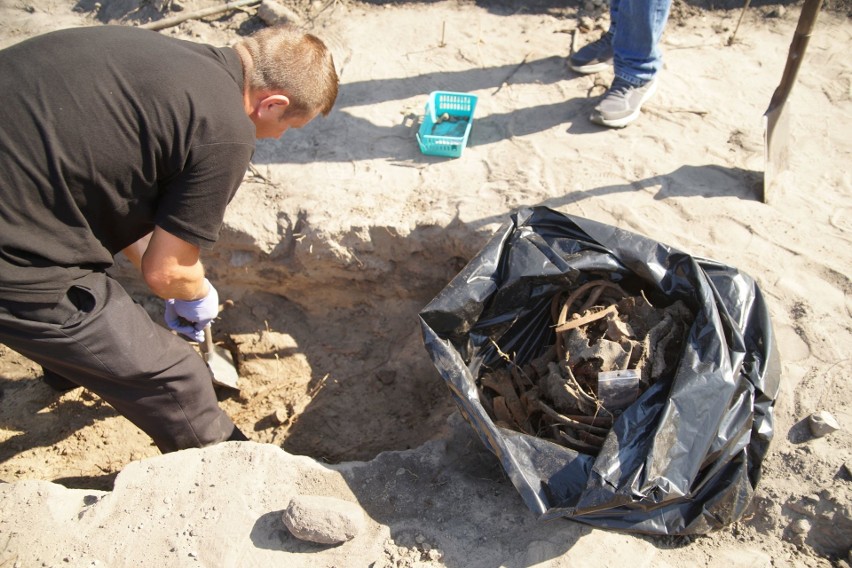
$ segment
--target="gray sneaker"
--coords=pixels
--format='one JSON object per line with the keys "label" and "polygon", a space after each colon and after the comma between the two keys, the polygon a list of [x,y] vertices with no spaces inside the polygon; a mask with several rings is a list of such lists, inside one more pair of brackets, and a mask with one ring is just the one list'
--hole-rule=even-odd
{"label": "gray sneaker", "polygon": [[639,116],[643,104],[655,93],[657,86],[657,78],[652,79],[641,86],[635,86],[617,76],[601,101],[594,109],[590,117],[591,122],[605,126],[616,128],[625,127]]}
{"label": "gray sneaker", "polygon": [[576,72],[583,74],[588,74],[603,71],[611,66],[613,59],[612,34],[608,31],[597,40],[583,47],[569,57],[568,62],[569,67]]}

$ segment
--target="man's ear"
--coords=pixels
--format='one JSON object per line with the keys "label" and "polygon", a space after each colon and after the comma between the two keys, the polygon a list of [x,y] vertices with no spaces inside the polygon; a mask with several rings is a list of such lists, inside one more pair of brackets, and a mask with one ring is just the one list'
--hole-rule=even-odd
{"label": "man's ear", "polygon": [[265,97],[258,102],[257,111],[258,116],[263,116],[269,114],[279,115],[289,106],[290,102],[287,96],[280,94],[273,94]]}

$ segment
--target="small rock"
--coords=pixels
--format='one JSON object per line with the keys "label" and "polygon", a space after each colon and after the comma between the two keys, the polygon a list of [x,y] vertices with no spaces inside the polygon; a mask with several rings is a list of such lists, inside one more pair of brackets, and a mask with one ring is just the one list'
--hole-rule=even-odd
{"label": "small rock", "polygon": [[273,420],[279,425],[283,425],[287,423],[290,419],[290,411],[286,408],[279,408],[274,412],[273,416]]}
{"label": "small rock", "polygon": [[356,504],[332,497],[314,496],[294,496],[283,513],[282,518],[285,525],[296,538],[307,541],[323,544],[338,544],[352,539],[364,529],[364,511]]}
{"label": "small rock", "polygon": [[790,524],[790,528],[792,532],[798,535],[802,535],[806,534],[810,531],[811,527],[811,523],[806,519],[799,519]]}
{"label": "small rock", "polygon": [[392,385],[396,380],[396,371],[385,369],[383,369],[376,372],[376,378],[384,385]]}
{"label": "small rock", "polygon": [[828,411],[820,411],[811,415],[808,419],[808,423],[811,433],[816,437],[822,437],[840,429],[840,426],[834,417]]}
{"label": "small rock", "polygon": [[289,8],[273,0],[262,0],[257,12],[257,15],[268,25],[272,26],[280,24],[289,23],[297,25],[301,24],[301,19],[299,15]]}

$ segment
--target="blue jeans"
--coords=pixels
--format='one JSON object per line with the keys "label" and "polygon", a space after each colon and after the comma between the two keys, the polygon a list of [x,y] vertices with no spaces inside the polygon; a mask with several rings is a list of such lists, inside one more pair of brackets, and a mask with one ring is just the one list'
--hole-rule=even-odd
{"label": "blue jeans", "polygon": [[653,78],[662,66],[661,52],[658,45],[667,21],[672,0],[611,0],[610,10],[611,18],[610,31],[613,35],[614,65],[615,76],[619,77],[636,86],[640,86]]}

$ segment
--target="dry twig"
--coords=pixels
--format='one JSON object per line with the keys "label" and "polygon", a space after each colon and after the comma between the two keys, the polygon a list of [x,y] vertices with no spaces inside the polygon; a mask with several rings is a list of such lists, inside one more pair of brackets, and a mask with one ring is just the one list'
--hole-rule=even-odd
{"label": "dry twig", "polygon": [[159,30],[175,26],[185,21],[192,19],[198,19],[249,6],[261,3],[261,0],[236,0],[222,5],[185,13],[177,16],[151,22],[137,26],[143,29],[154,30]]}

